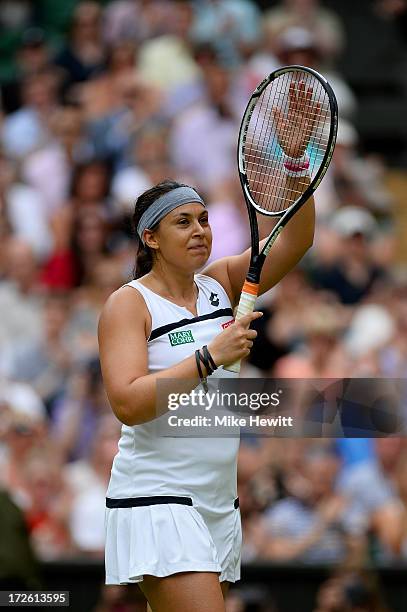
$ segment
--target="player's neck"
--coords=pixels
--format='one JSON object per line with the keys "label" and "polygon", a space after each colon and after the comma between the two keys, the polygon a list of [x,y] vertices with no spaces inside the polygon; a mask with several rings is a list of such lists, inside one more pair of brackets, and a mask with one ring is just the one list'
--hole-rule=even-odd
{"label": "player's neck", "polygon": [[196,304],[197,292],[197,288],[194,282],[194,273],[184,273],[179,271],[167,273],[153,269],[143,280],[147,286],[166,298],[178,302],[192,304]]}

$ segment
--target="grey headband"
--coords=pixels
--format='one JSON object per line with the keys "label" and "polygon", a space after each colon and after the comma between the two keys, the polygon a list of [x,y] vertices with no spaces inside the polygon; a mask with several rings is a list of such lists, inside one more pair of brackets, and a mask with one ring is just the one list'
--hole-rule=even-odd
{"label": "grey headband", "polygon": [[190,187],[180,187],[173,189],[161,196],[145,211],[141,217],[137,227],[137,233],[144,245],[143,233],[145,229],[151,229],[161,221],[163,217],[176,208],[185,204],[194,202],[202,204],[205,208],[205,203],[196,191]]}

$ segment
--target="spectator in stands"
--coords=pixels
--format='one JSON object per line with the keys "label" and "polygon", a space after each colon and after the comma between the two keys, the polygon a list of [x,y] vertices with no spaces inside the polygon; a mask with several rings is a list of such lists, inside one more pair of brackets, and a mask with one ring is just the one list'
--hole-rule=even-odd
{"label": "spectator in stands", "polygon": [[270,34],[267,24],[267,20],[263,18],[261,24],[261,28],[258,39],[257,48],[253,49],[252,54],[242,66],[240,70],[242,83],[246,88],[245,94],[247,99],[250,95],[265,75],[269,74],[280,67],[280,62],[277,56],[276,44],[274,35]]}
{"label": "spectator in stands", "polygon": [[[389,294],[390,299],[389,310],[392,313],[395,327],[391,343],[387,343],[382,349],[379,356],[380,368],[383,375],[392,378],[407,379],[407,288],[402,282],[399,287],[395,287]],[[407,413],[403,416],[407,419]]]}
{"label": "spectator in stands", "polygon": [[282,32],[276,35],[275,42],[276,55],[281,65],[304,65],[315,69],[322,73],[328,80],[333,88],[338,101],[339,116],[349,119],[355,114],[357,104],[355,96],[350,88],[338,72],[326,67],[324,63],[326,56],[323,49],[323,44],[320,38],[303,24],[301,26],[291,27],[283,29]]}
{"label": "spectator in stands", "polygon": [[38,281],[38,262],[30,245],[15,236],[7,241],[5,257],[5,276],[0,286],[0,346],[23,339],[38,339],[42,333],[42,299]]}
{"label": "spectator in stands", "polygon": [[252,48],[256,46],[260,31],[260,13],[255,3],[245,0],[209,0],[197,5],[196,16],[192,31],[192,37],[195,42],[213,44],[220,54],[224,63],[236,66],[249,54]]}
{"label": "spectator in stands", "polygon": [[314,450],[305,456],[303,470],[306,485],[301,496],[289,496],[273,504],[265,515],[264,520],[267,536],[259,553],[260,557],[280,562],[293,561],[332,563],[346,559],[346,538],[353,531],[352,538],[360,535],[352,524],[352,518],[346,498],[335,492],[335,482],[339,467],[338,459],[331,453]]}
{"label": "spectator in stands", "polygon": [[45,40],[45,33],[41,28],[35,27],[30,27],[22,33],[20,45],[16,52],[16,71],[14,77],[6,82],[1,89],[1,95],[3,110],[8,114],[17,111],[22,104],[21,85],[22,81],[29,75],[36,75],[46,69],[51,67],[51,54]]}
{"label": "spectator in stands", "polygon": [[397,331],[395,321],[390,311],[386,306],[379,303],[375,303],[376,299],[372,296],[369,303],[359,306],[352,317],[344,341],[349,354],[353,359],[352,373],[356,376],[372,377],[381,376],[386,373],[382,368],[381,356],[382,352],[391,345]]}
{"label": "spectator in stands", "polygon": [[332,228],[340,239],[335,260],[327,265],[318,266],[318,262],[314,262],[310,277],[315,287],[334,292],[343,304],[351,305],[360,302],[372,289],[375,283],[384,277],[385,272],[376,266],[372,258],[369,241],[373,239],[377,226],[373,216],[364,208],[350,206],[339,209],[332,219]]}
{"label": "spectator in stands", "polygon": [[54,294],[48,295],[45,299],[42,312],[43,324],[43,335],[37,339],[21,339],[10,344],[4,348],[3,359],[3,368],[10,379],[29,384],[38,394],[51,412],[53,402],[62,391],[72,364],[73,356],[67,341],[67,328],[69,317],[69,302],[66,294]]}
{"label": "spectator in stands", "polygon": [[334,13],[318,6],[318,0],[287,0],[282,5],[265,12],[263,19],[262,34],[259,47],[254,52],[243,69],[247,86],[246,99],[264,76],[282,66],[297,64],[314,68],[323,74],[330,82],[337,98],[340,116],[349,118],[354,115],[356,108],[356,98],[349,86],[333,67],[333,60],[340,50],[343,43],[343,31],[342,24]]}
{"label": "spectator in stands", "polygon": [[339,571],[332,577],[322,584],[318,592],[316,606],[313,612],[391,612],[384,603],[379,589],[377,577],[372,573],[348,570],[350,571]]}
{"label": "spectator in stands", "polygon": [[86,206],[77,210],[72,229],[72,251],[74,263],[74,272],[77,285],[85,285],[89,282],[95,267],[97,263],[109,253],[108,242],[108,226],[105,218],[102,212],[95,207]]}
{"label": "spectator in stands", "polygon": [[303,334],[302,318],[300,304],[308,308],[310,301],[310,290],[303,271],[297,268],[287,275],[278,285],[272,293],[263,298],[261,306],[264,322],[252,326],[259,333],[257,345],[253,347],[249,360],[252,365],[265,372],[269,372],[279,358],[290,352],[295,346],[298,340]]}
{"label": "spectator in stands", "polygon": [[[213,245],[209,261],[216,260],[224,256],[237,254],[248,248],[248,232],[244,197],[241,188],[240,182],[237,176],[231,176],[214,184],[212,188],[208,191],[208,209],[213,238]],[[228,227],[228,238],[227,243],[224,239],[224,227]]]}
{"label": "spectator in stands", "polygon": [[[268,531],[264,518],[264,511],[269,507],[273,507],[277,500],[287,495],[289,491],[297,494],[303,491],[302,460],[305,440],[296,440],[294,445],[293,440],[269,439],[260,439],[244,437],[239,450],[239,478],[238,487],[243,530],[245,535],[243,540],[242,561],[248,562],[261,558],[265,540],[269,537]],[[282,442],[285,446],[282,453]]]}
{"label": "spectator in stands", "polygon": [[117,450],[121,424],[117,420],[111,413],[102,417],[98,423],[91,442],[90,454],[88,459],[81,459],[67,465],[65,469],[65,476],[72,492],[72,498],[69,519],[69,526],[73,544],[79,552],[103,559],[104,551],[104,503],[112,462]]}
{"label": "spectator in stands", "polygon": [[44,285],[61,289],[70,289],[86,281],[87,271],[93,266],[96,261],[107,253],[108,219],[112,212],[111,201],[109,195],[110,173],[110,165],[100,160],[96,160],[80,165],[74,169],[72,180],[72,196],[53,216],[51,225],[54,239],[54,245],[53,250],[44,265],[41,275],[41,280]]}
{"label": "spectator in stands", "polygon": [[119,170],[129,164],[131,160],[131,151],[137,138],[139,130],[144,128],[150,122],[160,118],[162,101],[160,90],[132,70],[117,76],[116,84],[118,107],[112,108],[111,112],[102,117],[96,119],[88,123],[90,137],[95,147],[97,156],[104,159],[109,159],[112,163],[115,171]]}
{"label": "spectator in stands", "polygon": [[53,70],[45,69],[39,73],[27,75],[22,82],[22,106],[17,110],[6,117],[4,121],[1,140],[5,154],[11,158],[20,161],[31,152],[47,144],[50,138],[49,120],[58,104],[58,76]]}
{"label": "spectator in stands", "polygon": [[136,132],[132,149],[132,158],[129,164],[116,172],[112,182],[112,193],[114,200],[114,208],[117,215],[127,218],[130,223],[132,201],[137,195],[169,176],[175,176],[176,172],[170,160],[168,141],[169,131],[168,122],[163,120],[152,120],[147,122]]}
{"label": "spectator in stands", "polygon": [[124,39],[130,39],[139,42],[159,36],[165,33],[168,27],[168,21],[173,6],[169,4],[166,0],[150,0],[141,3],[137,0],[114,0],[106,5],[104,13],[104,37],[108,44],[112,44]]}
{"label": "spectator in stands", "polygon": [[108,56],[106,62],[106,68],[98,75],[83,84],[79,97],[83,112],[88,122],[95,121],[113,113],[121,107],[120,84],[121,77],[132,78],[136,72],[136,48],[132,39],[125,39],[115,42],[108,50]]}
{"label": "spectator in stands", "polygon": [[87,207],[92,207],[101,208],[108,216],[109,207],[111,168],[107,160],[97,158],[85,163],[76,165],[72,174],[71,187],[71,201],[70,205],[75,209]]}
{"label": "spectator in stands", "polygon": [[[190,106],[174,120],[170,138],[170,155],[178,174],[190,175],[192,182],[205,190],[213,189],[215,185],[222,181],[230,179],[234,171],[235,162],[233,158],[235,149],[236,133],[238,124],[234,106],[231,100],[232,75],[230,69],[223,66],[218,62],[209,64],[203,73],[205,95],[203,99]],[[196,141],[201,143],[199,149],[195,145]]]}
{"label": "spectator in stands", "polygon": [[52,235],[49,228],[47,216],[41,192],[36,187],[25,184],[18,176],[16,163],[7,158],[4,154],[0,152],[0,206],[4,218],[5,230],[29,244],[39,260],[44,260],[48,255],[52,247]]}
{"label": "spectator in stands", "polygon": [[0,412],[1,420],[0,440],[4,443],[0,457],[0,480],[2,487],[8,490],[14,501],[20,508],[25,509],[29,503],[29,499],[24,472],[25,464],[32,451],[46,439],[48,433],[47,426],[47,420],[45,408],[41,400],[31,387],[3,379],[0,389]]}
{"label": "spectator in stands", "polygon": [[32,23],[35,3],[34,0],[16,0],[13,2],[2,2],[0,14],[0,35],[2,43],[2,53],[0,61],[1,80],[3,84],[14,79],[17,67],[16,56],[21,38],[21,33],[25,31]]}
{"label": "spectator in stands", "polygon": [[373,552],[375,560],[396,558],[401,554],[403,537],[404,511],[397,491],[397,467],[405,447],[405,442],[404,438],[387,437],[389,438],[376,438],[375,443],[376,455],[377,459],[358,463],[345,468],[339,480],[338,491],[349,499],[358,515],[360,521],[365,523],[366,529],[370,531],[373,537]]}
{"label": "spectator in stands", "polygon": [[64,87],[65,91],[75,84],[83,82],[97,74],[102,70],[105,62],[105,50],[102,37],[102,13],[100,5],[96,2],[89,0],[78,4],[72,17],[72,21],[68,40],[55,59],[55,64],[64,70]]}
{"label": "spectator in stands", "polygon": [[[238,458],[239,472],[238,484],[239,498],[239,504],[245,536],[243,540],[242,556],[243,562],[256,559],[265,536],[262,517],[264,510],[278,499],[281,493],[280,465],[279,444],[282,440],[274,439],[258,438],[244,435],[241,441]],[[289,456],[290,441],[288,441],[285,458]]]}
{"label": "spectator in stands", "polygon": [[119,252],[112,257],[96,257],[93,269],[89,269],[89,274],[85,283],[76,289],[72,296],[72,310],[68,333],[68,339],[71,355],[75,355],[75,361],[81,363],[92,358],[98,353],[97,346],[97,326],[101,310],[108,296],[126,282],[130,269],[134,262],[134,255],[131,261],[122,260],[123,254]]}
{"label": "spectator in stands", "polygon": [[[296,329],[300,334],[297,338],[299,342],[297,349],[279,359],[275,364],[273,370],[274,376],[282,378],[326,378],[345,377],[350,374],[349,365],[349,358],[340,341],[340,334],[344,327],[346,320],[340,308],[334,303],[329,305],[315,299],[314,304],[310,300],[309,309],[301,321],[297,321]],[[301,343],[301,336],[306,341]]]}
{"label": "spectator in stands", "polygon": [[359,138],[357,131],[350,122],[341,118],[338,125],[337,141],[330,173],[336,195],[337,204],[344,203],[351,205],[365,207],[384,218],[390,212],[392,201],[383,179],[386,169],[381,159],[374,155],[362,155],[358,152]]}
{"label": "spectator in stands", "polygon": [[138,57],[138,68],[143,79],[147,82],[167,91],[182,83],[193,81],[198,76],[198,68],[193,56],[191,45],[191,30],[194,20],[194,4],[189,0],[176,0],[172,4],[166,23],[166,31],[162,35],[145,41],[140,45]]}
{"label": "spectator in stands", "polygon": [[43,560],[59,559],[70,555],[72,550],[68,525],[68,514],[71,501],[71,493],[63,481],[62,466],[55,447],[51,445],[48,449],[44,446],[35,450],[28,456],[23,468],[28,501],[24,512],[34,550],[39,558]]}
{"label": "spectator in stands", "polygon": [[[94,145],[88,137],[82,110],[76,105],[66,105],[56,110],[50,119],[51,140],[49,144],[30,154],[24,161],[22,169],[24,180],[41,194],[43,202],[43,208],[47,218],[51,224],[53,215],[61,208],[68,198],[71,181],[74,168],[80,167],[93,159],[95,152]],[[48,180],[51,175],[53,180]]]}
{"label": "spectator in stands", "polygon": [[343,25],[338,15],[334,12],[322,6],[319,0],[281,0],[278,6],[267,11],[264,16],[265,26],[269,37],[275,38],[286,30],[291,27],[303,27],[310,31],[320,44],[324,59],[328,63],[334,59],[342,50],[345,42],[345,35]]}
{"label": "spectator in stands", "polygon": [[[160,175],[169,176],[173,174],[169,168],[169,162],[167,138],[168,134],[165,125],[160,123],[148,122],[138,132],[132,147],[132,154],[129,163],[115,173],[112,183],[112,193],[114,200],[114,207],[116,214],[131,218],[131,202],[136,197],[154,184],[148,172],[151,168],[155,177],[158,168]],[[164,168],[169,170],[166,175]]]}
{"label": "spectator in stands", "polygon": [[168,138],[169,134],[168,123],[165,121],[147,121],[144,126],[140,128],[135,136],[135,140],[133,150],[133,160],[134,164],[120,170],[116,173],[112,187],[112,192],[116,194],[118,204],[124,204],[127,199],[127,208],[129,208],[130,202],[143,184],[149,187],[157,182],[164,180],[166,177],[174,175],[175,171],[171,163],[168,148]]}
{"label": "spectator in stands", "polygon": [[103,386],[100,369],[100,365],[98,359],[88,360],[85,367],[79,368],[72,374],[65,394],[56,405],[53,415],[52,432],[52,437],[55,441],[65,461],[89,457],[92,439],[99,422],[106,413],[110,413],[110,407]]}

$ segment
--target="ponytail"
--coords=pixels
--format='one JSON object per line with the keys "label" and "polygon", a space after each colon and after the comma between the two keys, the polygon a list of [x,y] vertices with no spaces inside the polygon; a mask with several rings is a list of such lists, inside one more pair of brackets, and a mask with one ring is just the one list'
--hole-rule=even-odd
{"label": "ponytail", "polygon": [[133,278],[137,279],[145,275],[151,271],[153,263],[153,255],[150,248],[147,246],[143,245],[140,240],[134,268],[133,273]]}

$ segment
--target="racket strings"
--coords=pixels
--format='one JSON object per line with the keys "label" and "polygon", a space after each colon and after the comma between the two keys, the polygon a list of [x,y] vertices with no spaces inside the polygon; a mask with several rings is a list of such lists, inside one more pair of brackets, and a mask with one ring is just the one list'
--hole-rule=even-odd
{"label": "racket strings", "polygon": [[[270,83],[258,98],[248,125],[243,152],[249,188],[258,206],[266,212],[279,213],[290,207],[306,189],[310,179],[302,177],[289,177],[284,166],[284,153],[296,150],[299,132],[304,142],[308,141],[307,148],[309,159],[309,177],[313,179],[323,162],[330,139],[329,130],[331,115],[328,93],[318,79],[311,74],[300,71],[292,71],[282,75]],[[311,88],[312,92],[306,98],[306,93]]]}

